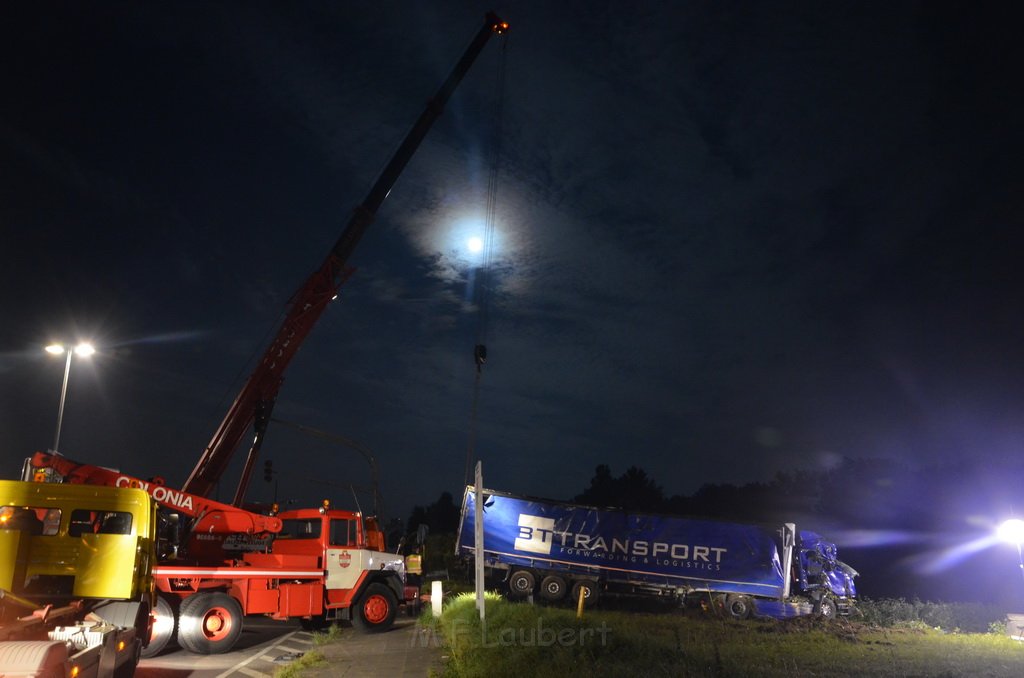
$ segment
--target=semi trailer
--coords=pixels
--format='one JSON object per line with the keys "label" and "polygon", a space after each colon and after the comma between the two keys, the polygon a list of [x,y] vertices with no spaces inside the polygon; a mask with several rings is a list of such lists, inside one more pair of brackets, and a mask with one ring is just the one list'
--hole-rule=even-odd
{"label": "semi trailer", "polygon": [[[809,614],[831,617],[850,613],[856,599],[855,570],[838,559],[836,545],[813,531],[798,529],[794,523],[767,525],[726,522],[585,506],[484,489],[483,494],[483,546],[485,571],[514,597],[536,596],[549,602],[582,595],[591,605],[604,594],[654,595],[686,605],[700,605],[739,619],[754,615],[780,618]],[[475,488],[466,487],[457,542],[457,550],[466,557],[475,554]]]}

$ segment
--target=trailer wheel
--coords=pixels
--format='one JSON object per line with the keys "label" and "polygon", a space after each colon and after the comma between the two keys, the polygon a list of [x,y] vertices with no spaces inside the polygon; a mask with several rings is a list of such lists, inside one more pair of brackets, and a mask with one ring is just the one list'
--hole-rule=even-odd
{"label": "trailer wheel", "polygon": [[567,585],[565,580],[561,576],[555,575],[548,575],[542,580],[540,588],[539,595],[547,601],[556,602],[564,598],[567,591]]}
{"label": "trailer wheel", "polygon": [[149,643],[141,652],[142,658],[152,658],[161,652],[175,636],[176,632],[177,620],[174,609],[170,602],[164,596],[157,596],[157,601],[152,613],[152,623]]}
{"label": "trailer wheel", "polygon": [[182,648],[196,654],[219,654],[229,651],[234,645],[242,632],[242,611],[238,602],[228,594],[217,592],[195,593],[182,602],[179,617],[178,641]]}
{"label": "trailer wheel", "polygon": [[398,604],[397,596],[387,585],[377,582],[368,586],[356,605],[352,617],[353,625],[363,632],[379,632],[384,631],[391,627],[397,612]]}
{"label": "trailer wheel", "polygon": [[571,596],[574,603],[578,603],[580,592],[582,589],[585,605],[592,606],[597,602],[599,595],[597,586],[597,582],[589,580],[579,580],[572,585]]}
{"label": "trailer wheel", "polygon": [[753,612],[754,605],[752,600],[749,596],[738,594],[730,594],[725,598],[724,607],[727,616],[733,619],[741,620],[749,618]]}
{"label": "trailer wheel", "polygon": [[518,597],[524,597],[532,593],[536,584],[535,576],[527,570],[517,570],[510,575],[508,582],[510,593]]}

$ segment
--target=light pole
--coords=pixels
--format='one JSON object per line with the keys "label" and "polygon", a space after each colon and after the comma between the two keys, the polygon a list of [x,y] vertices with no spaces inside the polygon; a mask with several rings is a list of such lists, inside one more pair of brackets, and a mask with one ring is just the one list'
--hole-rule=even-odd
{"label": "light pole", "polygon": [[54,445],[52,451],[57,454],[59,447],[59,443],[67,389],[72,358],[73,353],[83,357],[87,357],[95,353],[95,348],[91,344],[83,342],[74,347],[66,347],[62,344],[56,343],[46,346],[45,350],[52,355],[57,355],[66,354],[67,356],[60,398]]}

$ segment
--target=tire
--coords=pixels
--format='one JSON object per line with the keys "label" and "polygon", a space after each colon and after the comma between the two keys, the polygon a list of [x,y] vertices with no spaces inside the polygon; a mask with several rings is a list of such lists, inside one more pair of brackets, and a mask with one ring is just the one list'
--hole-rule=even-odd
{"label": "tire", "polygon": [[599,598],[598,583],[590,580],[579,580],[574,583],[571,590],[571,598],[574,603],[578,603],[581,589],[584,593],[584,601],[585,606],[591,606],[595,605]]}
{"label": "tire", "polygon": [[754,608],[754,601],[748,596],[740,594],[730,594],[725,597],[724,605],[724,609],[726,616],[732,619],[741,620],[749,618],[753,614]]}
{"label": "tire", "polygon": [[830,596],[824,596],[819,602],[816,613],[819,618],[826,620],[833,620],[837,618],[838,612],[838,607],[834,599]]}
{"label": "tire", "polygon": [[539,592],[540,597],[551,602],[556,602],[564,598],[567,592],[567,584],[563,577],[556,575],[548,575],[542,580]]}
{"label": "tire", "polygon": [[320,631],[331,625],[326,619],[326,614],[324,613],[319,615],[315,615],[308,619],[304,618],[300,618],[300,625],[303,630],[313,632]]}
{"label": "tire", "polygon": [[222,654],[232,649],[241,634],[243,617],[241,607],[235,599],[224,593],[218,592],[195,593],[182,602],[178,618],[178,643],[184,649],[195,654]]}
{"label": "tire", "polygon": [[167,646],[177,633],[177,616],[171,603],[164,596],[157,596],[157,601],[152,613],[153,619],[149,643],[142,650],[141,654],[142,658],[150,658],[156,656]]}
{"label": "tire", "polygon": [[508,581],[509,590],[512,595],[518,597],[524,597],[533,593],[536,583],[534,575],[530,572],[526,570],[517,570],[512,573]]}
{"label": "tire", "polygon": [[377,582],[368,585],[356,605],[352,615],[352,624],[362,632],[374,633],[385,631],[392,626],[397,612],[398,600],[391,588],[384,584]]}

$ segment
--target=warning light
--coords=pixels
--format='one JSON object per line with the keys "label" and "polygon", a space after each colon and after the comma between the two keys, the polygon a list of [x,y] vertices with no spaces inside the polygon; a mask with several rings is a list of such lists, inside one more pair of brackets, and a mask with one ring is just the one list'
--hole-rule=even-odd
{"label": "warning light", "polygon": [[498,34],[502,34],[509,29],[509,23],[503,21],[496,24],[495,25],[493,30]]}
{"label": "warning light", "polygon": [[117,650],[120,652],[124,650],[125,646],[125,642],[122,640],[120,641],[119,641]]}
{"label": "warning light", "polygon": [[330,508],[330,500],[328,499],[324,499],[320,508],[320,512],[322,513],[326,513]]}
{"label": "warning light", "polygon": [[70,672],[70,678],[77,678],[79,674],[80,670],[80,666],[74,665],[76,666],[73,666]]}

